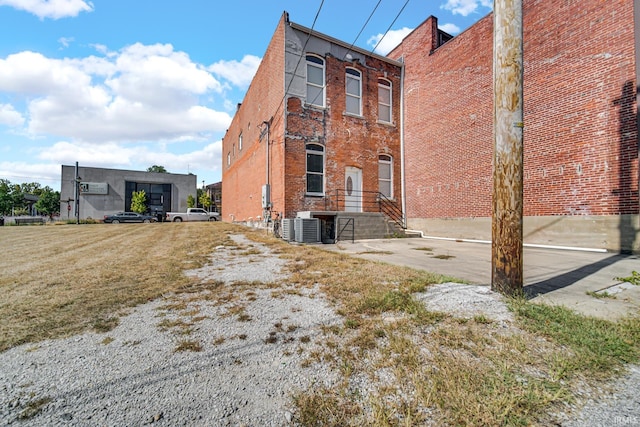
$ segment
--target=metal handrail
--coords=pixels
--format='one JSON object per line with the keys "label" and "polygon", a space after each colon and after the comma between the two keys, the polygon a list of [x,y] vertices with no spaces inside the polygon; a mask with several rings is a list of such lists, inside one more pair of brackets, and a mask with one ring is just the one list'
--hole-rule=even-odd
{"label": "metal handrail", "polygon": [[[338,218],[337,220],[335,241],[336,243],[342,240],[340,238],[349,225],[351,226],[351,236],[352,244],[355,240],[355,223],[354,218]],[[340,227],[340,221],[342,220],[346,220],[346,221],[345,225],[341,228]]]}
{"label": "metal handrail", "polygon": [[325,210],[343,211],[352,210],[367,212],[378,212],[382,213],[393,222],[403,229],[406,229],[405,220],[402,210],[394,200],[390,199],[383,194],[377,191],[360,191],[352,190],[350,195],[361,195],[356,201],[350,201],[347,197],[347,190],[343,189],[337,189],[325,196]]}

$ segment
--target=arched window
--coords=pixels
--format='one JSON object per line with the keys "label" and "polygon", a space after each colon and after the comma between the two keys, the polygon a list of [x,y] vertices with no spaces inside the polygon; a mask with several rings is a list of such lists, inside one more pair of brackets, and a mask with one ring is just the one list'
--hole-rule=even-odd
{"label": "arched window", "polygon": [[306,144],[306,193],[312,195],[324,195],[324,146],[317,144]]}
{"label": "arched window", "polygon": [[323,59],[314,55],[306,55],[307,73],[307,91],[306,102],[308,105],[312,105],[324,108],[325,106],[325,64]]}
{"label": "arched window", "polygon": [[392,123],[392,87],[391,82],[385,79],[378,79],[378,119],[383,122]]}
{"label": "arched window", "polygon": [[361,72],[353,68],[346,68],[346,112],[355,115],[362,115],[362,94],[361,85],[362,81],[361,76]]}
{"label": "arched window", "polygon": [[378,176],[379,184],[379,192],[388,198],[393,198],[393,166],[392,157],[388,155],[379,155],[379,172]]}

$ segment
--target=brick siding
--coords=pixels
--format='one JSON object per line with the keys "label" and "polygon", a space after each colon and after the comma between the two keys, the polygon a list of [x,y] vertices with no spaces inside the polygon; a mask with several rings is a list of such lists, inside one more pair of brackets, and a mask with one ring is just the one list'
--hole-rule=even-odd
{"label": "brick siding", "polygon": [[[528,216],[551,215],[601,215],[638,214],[638,138],[636,122],[633,2],[626,0],[601,1],[525,0],[523,17],[524,37],[524,214]],[[431,16],[388,56],[394,59],[403,58],[405,62],[405,124],[407,217],[415,218],[487,217],[491,214],[493,133],[492,64],[493,14],[490,14],[444,45],[435,47],[437,19]]]}

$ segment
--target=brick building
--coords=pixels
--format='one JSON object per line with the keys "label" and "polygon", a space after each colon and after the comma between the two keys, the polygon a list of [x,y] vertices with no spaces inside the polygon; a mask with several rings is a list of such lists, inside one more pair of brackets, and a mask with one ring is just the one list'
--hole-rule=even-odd
{"label": "brick building", "polygon": [[223,140],[223,191],[225,200],[222,210],[223,221],[260,222],[273,212],[281,213],[286,219],[302,215],[316,217],[330,222],[337,211],[367,212],[378,211],[381,198],[399,207],[401,203],[400,100],[399,96],[401,64],[385,57],[374,55],[289,21],[286,12],[280,20],[257,72]]}
{"label": "brick building", "polygon": [[[634,29],[634,2],[623,0],[609,1],[523,0],[524,61],[524,240],[529,243],[630,250],[638,250],[638,138],[636,93],[637,77],[636,47],[638,34]],[[443,45],[438,44],[437,18],[431,16],[388,55],[405,63],[404,95],[405,191],[408,226],[436,236],[491,239],[493,127],[493,13]]]}
{"label": "brick building", "polygon": [[[347,178],[361,176],[362,191],[385,191],[402,206],[408,227],[434,236],[488,240],[491,236],[493,128],[493,14],[488,15],[454,38],[438,30],[436,17],[429,17],[384,59],[289,22],[286,13],[279,23],[259,69],[223,141],[223,188],[225,192],[224,219],[245,221],[262,215],[261,186],[270,183],[272,208],[290,218],[299,212],[327,209],[345,210],[345,204],[336,206],[334,193],[348,189]],[[524,243],[640,251],[637,88],[640,57],[640,10],[629,0],[544,0],[523,0],[524,61]],[[353,79],[361,85],[361,97],[354,96]],[[388,120],[380,120],[387,107],[391,111]],[[359,105],[360,115],[347,112]],[[385,102],[387,86],[390,102]]]}

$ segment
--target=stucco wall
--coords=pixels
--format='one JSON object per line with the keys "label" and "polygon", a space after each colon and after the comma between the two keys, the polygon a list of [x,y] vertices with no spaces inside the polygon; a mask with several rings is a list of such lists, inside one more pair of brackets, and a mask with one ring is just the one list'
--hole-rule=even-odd
{"label": "stucco wall", "polygon": [[[102,219],[104,215],[125,210],[125,181],[154,184],[171,184],[171,211],[187,211],[187,198],[189,194],[196,196],[197,192],[197,176],[186,174],[156,173],[137,171],[84,167],[79,165],[78,174],[82,182],[108,183],[108,191],[107,195],[95,194],[81,194],[79,206],[80,219]],[[67,204],[65,200],[74,199],[75,185],[75,166],[63,165],[61,173],[61,204],[60,208],[61,218],[75,218],[75,202],[70,202],[71,210],[67,211]]]}

